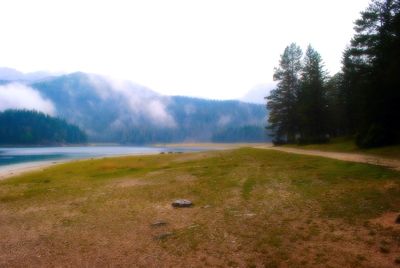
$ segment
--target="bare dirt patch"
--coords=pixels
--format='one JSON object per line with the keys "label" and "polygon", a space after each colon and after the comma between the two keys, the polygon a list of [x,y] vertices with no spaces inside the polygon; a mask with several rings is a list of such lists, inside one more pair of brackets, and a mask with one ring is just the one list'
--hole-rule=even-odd
{"label": "bare dirt patch", "polygon": [[370,221],[373,224],[375,224],[385,228],[388,228],[394,230],[400,231],[400,224],[395,222],[398,216],[399,218],[400,213],[398,212],[388,212],[386,213],[385,213],[381,216],[377,218]]}

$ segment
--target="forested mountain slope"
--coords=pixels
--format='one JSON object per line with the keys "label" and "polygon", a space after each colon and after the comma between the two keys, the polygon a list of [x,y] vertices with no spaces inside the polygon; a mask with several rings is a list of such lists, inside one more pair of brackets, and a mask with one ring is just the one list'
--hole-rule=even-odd
{"label": "forested mountain slope", "polygon": [[35,144],[40,145],[71,144],[85,143],[87,140],[86,134],[77,127],[68,123],[63,120],[49,116],[39,112],[23,110],[8,110],[0,113],[0,145],[31,145]]}
{"label": "forested mountain slope", "polygon": [[54,104],[56,115],[80,127],[88,134],[89,140],[107,142],[138,143],[194,141],[264,141],[267,137],[264,131],[266,112],[264,106],[236,101],[220,101],[178,96],[163,96],[145,87],[126,81],[118,81],[102,76],[79,72],[47,79],[29,85],[43,96]]}

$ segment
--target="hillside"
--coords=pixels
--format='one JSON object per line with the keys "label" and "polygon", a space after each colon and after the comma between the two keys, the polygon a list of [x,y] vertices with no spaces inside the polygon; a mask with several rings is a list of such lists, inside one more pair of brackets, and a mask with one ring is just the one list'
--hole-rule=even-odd
{"label": "hillside", "polygon": [[39,112],[23,110],[8,110],[0,113],[0,145],[44,145],[85,143],[87,139],[85,134],[77,127],[67,123],[63,120],[49,116]]}
{"label": "hillside", "polygon": [[30,84],[31,87],[40,92],[43,97],[49,100],[54,104],[57,115],[82,128],[88,135],[90,141],[130,143],[174,142],[185,141],[265,141],[264,125],[266,120],[266,113],[264,105],[251,104],[238,101],[221,101],[192,98],[180,96],[163,96],[145,87],[126,81],[118,81],[102,76],[83,73],[73,73]]}

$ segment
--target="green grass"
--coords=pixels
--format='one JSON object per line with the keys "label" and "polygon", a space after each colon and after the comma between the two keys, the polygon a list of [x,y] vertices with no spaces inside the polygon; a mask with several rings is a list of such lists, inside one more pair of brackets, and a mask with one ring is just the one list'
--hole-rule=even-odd
{"label": "green grass", "polygon": [[284,145],[284,147],[287,147],[303,149],[325,151],[339,152],[356,153],[361,153],[379,156],[390,158],[400,159],[400,145],[388,146],[377,148],[365,149],[361,149],[357,147],[353,139],[347,138],[334,138],[330,142],[321,144],[297,145]]}
{"label": "green grass", "polygon": [[[0,256],[3,256],[0,265],[15,266],[33,265],[58,266],[67,263],[72,266],[105,266],[109,265],[170,266],[223,266],[229,265],[261,267],[278,264],[295,267],[316,262],[316,266],[348,266],[353,263],[376,266],[382,257],[374,255],[375,249],[379,255],[379,241],[386,240],[394,247],[400,234],[396,229],[388,230],[379,225],[369,224],[371,220],[392,211],[398,210],[400,203],[400,173],[381,167],[285,153],[268,150],[245,148],[229,151],[99,159],[67,163],[48,168],[44,171],[27,174],[0,182]],[[188,198],[196,205],[189,209],[172,209],[170,203],[177,198]],[[167,220],[168,225],[158,228],[150,227],[151,223],[159,219]],[[158,242],[154,237],[165,232],[174,233]],[[389,263],[393,263],[391,253],[383,257]],[[343,243],[351,244],[351,247],[342,247]]]}

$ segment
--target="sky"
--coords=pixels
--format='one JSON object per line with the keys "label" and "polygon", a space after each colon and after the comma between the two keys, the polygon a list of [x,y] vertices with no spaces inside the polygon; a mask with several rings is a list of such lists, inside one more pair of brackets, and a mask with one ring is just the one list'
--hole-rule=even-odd
{"label": "sky", "polygon": [[339,71],[342,53],[353,35],[353,23],[368,5],[369,0],[271,0],[140,0],[0,0],[0,6],[0,66],[9,67],[25,72],[44,70],[55,72],[68,72],[81,71],[106,75],[117,78],[130,80],[166,95],[182,95],[220,99],[238,99],[263,87],[270,88],[274,69],[285,47],[294,41],[305,49],[309,43],[320,53],[330,74]]}

